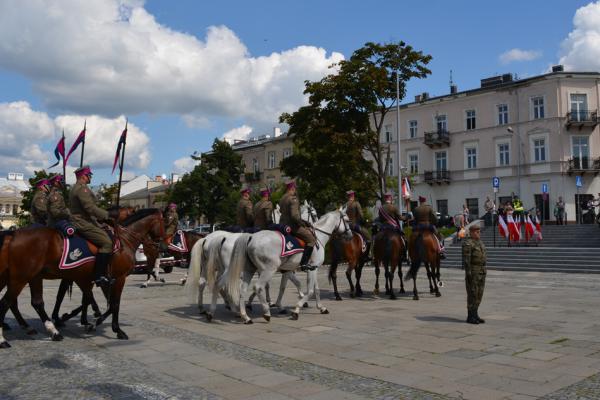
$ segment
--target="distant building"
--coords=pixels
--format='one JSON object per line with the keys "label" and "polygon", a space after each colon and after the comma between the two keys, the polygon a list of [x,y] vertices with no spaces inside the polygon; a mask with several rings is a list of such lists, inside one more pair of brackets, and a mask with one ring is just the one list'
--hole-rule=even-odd
{"label": "distant building", "polygon": [[[158,175],[153,180],[145,175],[133,179],[122,186],[120,201],[120,206],[126,206],[144,208],[164,208],[167,204],[165,199],[166,193],[172,183]],[[123,188],[129,184],[127,192],[124,195]],[[136,190],[130,190],[135,188],[139,188]]]}
{"label": "distant building", "polygon": [[7,178],[0,177],[0,225],[3,229],[7,229],[12,226],[17,224],[17,215],[21,210],[22,196],[22,192],[29,190],[30,186],[28,182],[24,179],[24,175],[21,173],[11,173],[7,174]]}

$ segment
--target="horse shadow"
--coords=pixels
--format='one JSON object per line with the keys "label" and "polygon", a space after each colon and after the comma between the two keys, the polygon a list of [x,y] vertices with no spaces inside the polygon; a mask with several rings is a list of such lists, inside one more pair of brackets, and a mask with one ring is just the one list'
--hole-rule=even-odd
{"label": "horse shadow", "polygon": [[445,322],[460,323],[464,323],[464,320],[456,318],[443,316],[437,316],[433,315],[435,316],[419,316],[415,317],[416,319],[420,321],[431,322]]}

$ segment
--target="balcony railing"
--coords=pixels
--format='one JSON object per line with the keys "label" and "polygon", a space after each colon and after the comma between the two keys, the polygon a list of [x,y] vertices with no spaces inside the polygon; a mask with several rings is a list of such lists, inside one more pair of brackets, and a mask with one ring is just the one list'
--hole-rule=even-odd
{"label": "balcony railing", "polygon": [[592,127],[598,124],[598,114],[596,110],[581,110],[577,111],[572,111],[567,113],[566,122],[567,128],[573,127],[577,127],[580,129],[585,126],[589,126]]}
{"label": "balcony railing", "polygon": [[600,158],[592,159],[588,157],[574,157],[567,160],[567,171],[568,175],[574,174],[582,175],[587,172],[592,173],[596,176],[600,171]]}
{"label": "balcony railing", "polygon": [[450,146],[450,133],[446,130],[438,130],[431,132],[424,132],[424,142],[427,146],[432,147]]}
{"label": "balcony railing", "polygon": [[262,172],[258,171],[256,171],[254,172],[246,173],[244,174],[245,182],[249,183],[258,182],[260,181]]}
{"label": "balcony railing", "polygon": [[440,184],[445,183],[450,184],[450,171],[446,170],[437,170],[435,171],[424,171],[424,181],[430,185],[435,183]]}

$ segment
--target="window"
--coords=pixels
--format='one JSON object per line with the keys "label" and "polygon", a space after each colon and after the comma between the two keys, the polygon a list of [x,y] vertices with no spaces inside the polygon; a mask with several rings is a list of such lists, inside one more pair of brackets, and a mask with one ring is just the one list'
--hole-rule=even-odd
{"label": "window", "polygon": [[534,153],[534,161],[537,162],[542,162],[546,161],[546,150],[545,141],[544,137],[539,139],[534,139],[533,141]]}
{"label": "window", "polygon": [[575,169],[589,169],[589,138],[586,136],[573,136],[572,139],[572,153],[574,164]]}
{"label": "window", "polygon": [[578,121],[584,121],[588,120],[587,109],[587,94],[571,94],[570,97],[571,114],[570,116],[571,120]]}
{"label": "window", "polygon": [[17,215],[18,209],[18,207],[15,203],[13,206],[13,215]]}
{"label": "window", "polygon": [[410,153],[408,154],[409,164],[409,173],[412,174],[418,174],[419,170],[419,160],[418,153]]}
{"label": "window", "polygon": [[476,114],[475,110],[467,110],[466,113],[466,128],[467,130],[471,130],[476,129]]}
{"label": "window", "polygon": [[435,158],[436,170],[439,171],[446,171],[447,169],[447,155],[446,151],[440,151],[435,153]]}
{"label": "window", "polygon": [[393,176],[394,167],[393,162],[393,158],[389,157],[386,161],[387,170],[386,168],[387,174],[389,176]]}
{"label": "window", "polygon": [[275,168],[275,153],[274,151],[270,151],[269,153],[268,151],[268,168],[271,169]]}
{"label": "window", "polygon": [[289,148],[287,148],[283,150],[283,158],[286,158],[292,155],[292,150]]}
{"label": "window", "polygon": [[260,167],[258,159],[254,158],[253,161],[253,171],[254,173],[258,173],[260,171]]}
{"label": "window", "polygon": [[409,122],[409,137],[411,138],[415,138],[417,137],[418,129],[418,123],[416,120],[412,120],[410,121]]}
{"label": "window", "polygon": [[476,198],[467,198],[466,201],[466,205],[469,211],[469,220],[472,221],[478,218],[479,214],[478,203],[478,199]]}
{"label": "window", "polygon": [[506,104],[501,104],[497,106],[498,114],[498,125],[504,125],[509,123],[508,112],[508,105]]}
{"label": "window", "polygon": [[465,149],[466,155],[466,159],[467,163],[466,168],[469,169],[473,169],[477,168],[477,148],[473,147],[470,147]]}
{"label": "window", "polygon": [[510,159],[509,144],[507,143],[501,143],[499,144],[498,145],[498,165],[503,166],[508,166],[510,163]]}
{"label": "window", "polygon": [[436,124],[436,128],[438,132],[443,131],[443,132],[447,131],[447,119],[446,115],[435,116]]}
{"label": "window", "polygon": [[533,115],[533,119],[540,119],[544,118],[544,98],[542,97],[534,97],[533,99],[532,97]]}
{"label": "window", "polygon": [[442,200],[437,200],[436,202],[437,206],[437,210],[440,214],[440,216],[444,216],[448,215],[448,200],[446,199]]}
{"label": "window", "polygon": [[392,125],[385,125],[385,134],[384,139],[385,137],[385,142],[388,143],[392,141]]}

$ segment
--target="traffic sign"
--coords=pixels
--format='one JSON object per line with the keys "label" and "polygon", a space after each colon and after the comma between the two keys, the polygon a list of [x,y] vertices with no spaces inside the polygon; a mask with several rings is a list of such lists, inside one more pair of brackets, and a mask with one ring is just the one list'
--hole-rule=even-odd
{"label": "traffic sign", "polygon": [[576,186],[578,187],[582,187],[582,177],[580,176],[576,176]]}
{"label": "traffic sign", "polygon": [[493,177],[492,182],[493,189],[494,188],[499,188],[500,184],[500,178],[498,177]]}
{"label": "traffic sign", "polygon": [[543,183],[542,186],[542,193],[548,193],[548,185],[545,183]]}

